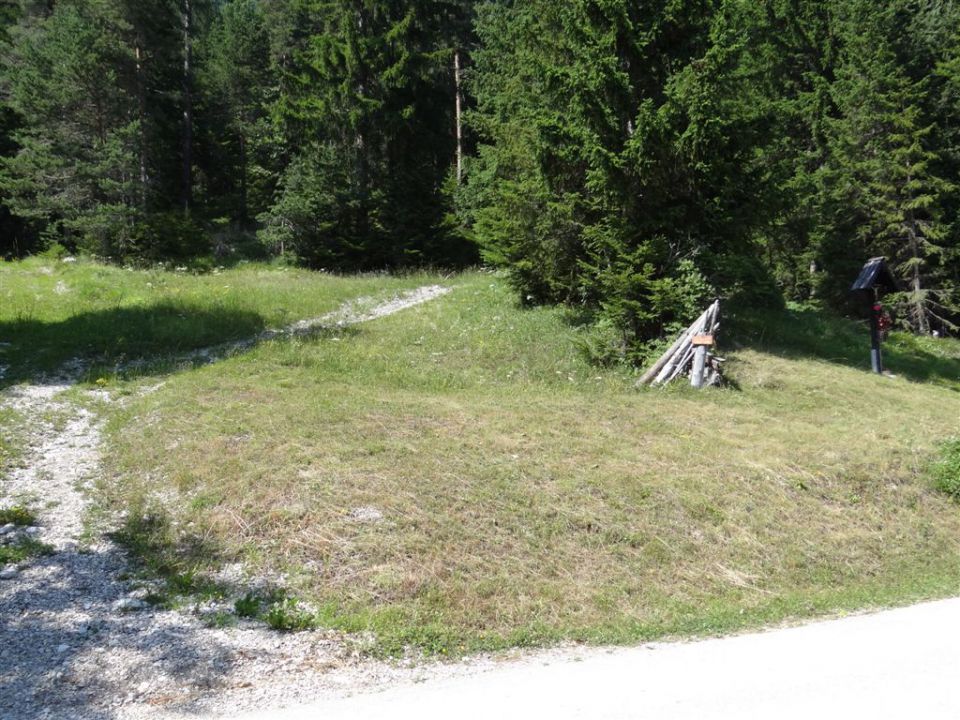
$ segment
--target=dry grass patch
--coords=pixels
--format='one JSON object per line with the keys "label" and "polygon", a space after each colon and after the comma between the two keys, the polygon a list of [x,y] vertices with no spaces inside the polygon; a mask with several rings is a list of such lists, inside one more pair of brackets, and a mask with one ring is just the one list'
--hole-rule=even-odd
{"label": "dry grass patch", "polygon": [[138,510],[160,504],[176,521],[174,539],[200,535],[226,557],[243,559],[256,572],[284,570],[291,590],[319,605],[321,622],[348,630],[374,629],[387,651],[411,643],[437,651],[545,642],[563,638],[622,642],[669,633],[713,631],[810,613],[956,592],[960,585],[960,513],[949,499],[933,490],[926,471],[936,443],[956,431],[960,396],[941,385],[878,378],[843,364],[745,349],[736,352],[731,370],[741,390],[637,392],[628,373],[591,368],[573,350],[577,331],[557,310],[518,311],[504,286],[485,274],[458,279],[456,292],[436,303],[354,330],[314,340],[274,343],[220,365],[179,375],[114,419],[108,460],[119,479],[103,488],[114,506]]}

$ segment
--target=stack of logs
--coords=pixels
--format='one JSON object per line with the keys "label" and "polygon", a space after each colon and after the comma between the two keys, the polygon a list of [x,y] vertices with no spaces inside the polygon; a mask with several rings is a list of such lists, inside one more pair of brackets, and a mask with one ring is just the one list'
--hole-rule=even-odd
{"label": "stack of logs", "polygon": [[714,346],[716,334],[719,328],[720,303],[718,299],[684,332],[664,355],[641,377],[639,384],[664,385],[683,375],[689,374],[692,386],[696,388],[720,383],[720,364],[724,360],[711,354],[710,349]]}

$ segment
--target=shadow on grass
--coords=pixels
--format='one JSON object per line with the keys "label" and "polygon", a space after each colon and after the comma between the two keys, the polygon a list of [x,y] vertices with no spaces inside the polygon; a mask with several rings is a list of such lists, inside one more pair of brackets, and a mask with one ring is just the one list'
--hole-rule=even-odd
{"label": "shadow on grass", "polygon": [[[263,329],[266,321],[257,313],[233,309],[211,309],[171,303],[121,308],[79,314],[58,322],[44,322],[28,319],[0,322],[0,367],[6,367],[0,375],[0,389],[24,381],[39,382],[73,362],[85,367],[122,365],[132,363],[141,368],[149,368],[165,358],[172,358],[200,349],[256,337]],[[80,379],[87,379],[82,370]]]}
{"label": "shadow on grass", "polygon": [[[729,341],[739,345],[784,356],[811,358],[844,365],[867,372],[871,371],[870,356],[870,334],[867,321],[857,322],[815,308],[794,308],[780,311],[750,311],[738,313],[731,318]],[[892,373],[914,381],[932,383],[960,392],[960,341],[915,336],[908,333],[894,332],[883,345],[884,366]]]}

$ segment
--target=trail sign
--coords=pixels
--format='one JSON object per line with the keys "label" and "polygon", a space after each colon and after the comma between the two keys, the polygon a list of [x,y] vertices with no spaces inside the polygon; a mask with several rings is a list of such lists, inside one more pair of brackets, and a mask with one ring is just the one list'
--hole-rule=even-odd
{"label": "trail sign", "polygon": [[881,348],[881,329],[883,313],[883,308],[879,301],[881,292],[895,291],[899,289],[897,281],[886,262],[884,256],[870,259],[865,265],[850,291],[861,296],[870,306],[871,350],[871,362],[873,371],[879,374],[883,373],[883,366]]}

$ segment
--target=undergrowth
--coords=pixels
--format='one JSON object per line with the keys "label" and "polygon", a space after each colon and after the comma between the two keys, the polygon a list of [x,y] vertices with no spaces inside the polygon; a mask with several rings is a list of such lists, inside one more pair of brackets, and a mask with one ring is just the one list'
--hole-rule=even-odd
{"label": "undergrowth", "polygon": [[19,539],[13,543],[0,545],[0,565],[20,563],[30,558],[40,556],[53,554],[53,547],[32,538],[26,537]]}
{"label": "undergrowth", "polygon": [[11,524],[17,527],[13,533],[0,537],[0,565],[20,563],[32,557],[51,554],[53,551],[52,547],[30,536],[16,531],[36,525],[37,519],[35,513],[25,507],[19,506],[0,508],[0,526]]}
{"label": "undergrowth", "polygon": [[0,508],[0,526],[8,524],[25,527],[35,525],[36,521],[36,515],[30,510],[22,506],[17,506]]}
{"label": "undergrowth", "polygon": [[941,457],[934,467],[934,482],[937,489],[955,500],[960,502],[960,438],[955,438],[945,443],[941,451]]}

